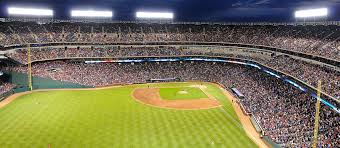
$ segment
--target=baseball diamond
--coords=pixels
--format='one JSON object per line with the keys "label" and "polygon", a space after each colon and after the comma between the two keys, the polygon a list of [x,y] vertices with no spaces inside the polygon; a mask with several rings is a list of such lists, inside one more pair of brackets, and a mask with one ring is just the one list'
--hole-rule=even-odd
{"label": "baseball diamond", "polygon": [[[231,95],[225,95],[221,88],[217,85],[210,83],[199,83],[191,82],[189,83],[171,83],[149,84],[118,86],[106,88],[65,90],[49,90],[35,91],[31,93],[26,93],[19,96],[15,95],[10,97],[11,102],[1,102],[2,105],[0,111],[0,134],[5,136],[0,136],[0,145],[6,147],[45,147],[49,145],[53,147],[166,147],[256,147],[264,144],[255,137],[257,133],[247,133],[243,127],[248,125],[243,125],[239,118],[247,118],[244,116],[238,116],[236,112],[240,110],[234,110],[236,103],[232,104],[231,100],[234,99]],[[149,90],[156,90],[155,95],[163,101],[163,97],[173,101],[188,101],[192,103],[203,99],[211,99],[213,107],[207,108],[200,108],[199,104],[192,108],[194,106],[185,103],[178,106],[167,107],[150,105],[137,101],[138,97],[142,97],[146,93],[145,99],[152,99],[153,95],[147,94]],[[176,96],[171,92],[184,90],[188,91],[185,97],[170,98]],[[147,85],[153,87],[148,89]],[[162,95],[158,95],[160,90]],[[139,93],[138,90],[144,90]]]}

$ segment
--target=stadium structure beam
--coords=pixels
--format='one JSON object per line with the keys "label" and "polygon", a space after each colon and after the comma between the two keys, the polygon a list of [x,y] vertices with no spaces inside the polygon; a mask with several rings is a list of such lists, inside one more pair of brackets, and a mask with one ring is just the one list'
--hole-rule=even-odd
{"label": "stadium structure beam", "polygon": [[7,10],[9,15],[20,16],[53,16],[53,10],[49,9],[32,8],[15,7],[8,7]]}
{"label": "stadium structure beam", "polygon": [[136,16],[137,18],[152,19],[172,19],[174,18],[174,14],[170,12],[148,12],[138,11],[137,13],[136,11]]}

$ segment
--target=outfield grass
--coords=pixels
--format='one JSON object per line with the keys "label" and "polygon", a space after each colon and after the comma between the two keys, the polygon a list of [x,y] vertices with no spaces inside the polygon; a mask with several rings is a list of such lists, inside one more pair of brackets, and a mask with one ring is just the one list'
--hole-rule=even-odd
{"label": "outfield grass", "polygon": [[[221,102],[224,107],[205,110],[184,110],[162,109],[144,105],[135,101],[131,97],[131,93],[134,88],[147,85],[136,85],[102,90],[88,91],[81,90],[63,91],[37,92],[20,97],[5,107],[0,110],[0,147],[35,148],[46,148],[49,144],[53,148],[106,147],[144,147],[148,148],[153,147],[157,148],[162,147],[191,147],[195,148],[216,147],[256,147],[256,145],[248,138],[241,125],[230,103],[226,99],[221,90],[213,85],[206,84],[208,92]],[[162,87],[181,86],[185,87],[193,83],[188,83],[172,84],[157,84]]]}
{"label": "outfield grass", "polygon": [[[160,95],[162,99],[167,100],[189,100],[193,99],[208,98],[204,92],[201,89],[192,87],[181,87],[179,88],[160,88]],[[184,95],[184,93],[180,93],[181,91],[184,92],[182,91],[186,92]]]}

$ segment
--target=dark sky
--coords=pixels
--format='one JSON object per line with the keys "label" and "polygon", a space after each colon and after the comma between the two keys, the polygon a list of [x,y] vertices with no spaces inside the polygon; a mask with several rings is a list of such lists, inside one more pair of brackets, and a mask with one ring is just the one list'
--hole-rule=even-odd
{"label": "dark sky", "polygon": [[289,21],[294,21],[293,12],[298,9],[326,7],[329,8],[330,12],[328,20],[340,20],[340,0],[0,0],[0,17],[7,17],[7,6],[18,6],[45,7],[52,8],[55,12],[55,18],[62,19],[69,19],[69,12],[72,8],[101,9],[114,10],[114,20],[135,20],[134,13],[139,10],[154,11],[160,10],[175,12],[175,21],[222,21],[226,22],[235,21],[249,22],[254,21],[284,22]]}

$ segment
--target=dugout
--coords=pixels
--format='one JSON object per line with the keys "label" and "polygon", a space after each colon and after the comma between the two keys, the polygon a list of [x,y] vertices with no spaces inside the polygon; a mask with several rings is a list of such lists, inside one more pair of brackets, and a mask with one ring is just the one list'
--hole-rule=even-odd
{"label": "dugout", "polygon": [[181,82],[181,79],[179,78],[163,78],[161,79],[149,79],[145,81],[148,83],[153,83],[168,82]]}

